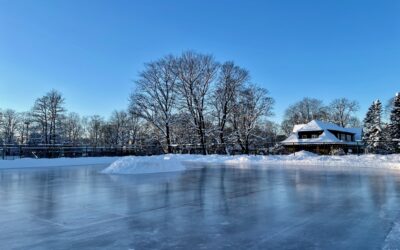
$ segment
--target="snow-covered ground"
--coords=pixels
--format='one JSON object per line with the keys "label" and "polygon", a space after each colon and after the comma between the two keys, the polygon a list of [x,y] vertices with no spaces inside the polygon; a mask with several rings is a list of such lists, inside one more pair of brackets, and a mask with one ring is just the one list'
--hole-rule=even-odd
{"label": "snow-covered ground", "polygon": [[11,160],[0,160],[0,169],[19,168],[28,168],[49,167],[59,167],[68,166],[89,165],[106,164],[110,164],[118,159],[118,157],[82,157],[80,158],[63,158],[41,159],[26,158]]}
{"label": "snow-covered ground", "polygon": [[33,159],[29,158],[12,160],[0,160],[0,169],[21,168],[56,167],[85,165],[110,164],[102,173],[111,174],[137,174],[181,171],[201,166],[201,164],[218,165],[225,164],[237,168],[262,167],[274,165],[285,166],[297,166],[295,165],[314,167],[364,167],[394,169],[400,169],[400,155],[364,155],[358,156],[354,155],[338,156],[319,156],[309,152],[301,151],[293,155],[271,156],[255,156],[241,155],[233,156],[211,155],[175,155],[171,154],[167,155],[149,156],[110,157],[65,158],[47,159]]}
{"label": "snow-covered ground", "polygon": [[320,156],[306,151],[302,151],[292,155],[278,156],[254,156],[242,155],[232,156],[210,155],[206,156],[200,155],[168,155],[135,157],[135,156],[121,158],[112,163],[109,167],[102,171],[102,173],[111,174],[135,174],[180,171],[197,166],[192,163],[198,163],[218,165],[222,164],[234,167],[260,167],[273,165],[290,166],[295,166],[297,165],[315,167],[368,167],[377,168],[400,169],[400,155],[363,155],[359,156],[355,155],[337,156]]}

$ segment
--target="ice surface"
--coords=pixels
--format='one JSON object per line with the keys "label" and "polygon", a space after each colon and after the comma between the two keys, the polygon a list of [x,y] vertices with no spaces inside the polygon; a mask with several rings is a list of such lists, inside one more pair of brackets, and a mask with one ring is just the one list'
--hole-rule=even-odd
{"label": "ice surface", "polygon": [[310,168],[306,166],[255,168],[233,168],[227,165],[216,167],[204,163],[202,168],[182,172],[136,175],[107,175],[98,173],[104,166],[83,166],[73,167],[0,170],[0,249],[55,249],[59,250],[76,249],[146,249],[266,249],[398,249],[400,245],[399,225],[400,221],[400,172],[396,170],[348,168]]}

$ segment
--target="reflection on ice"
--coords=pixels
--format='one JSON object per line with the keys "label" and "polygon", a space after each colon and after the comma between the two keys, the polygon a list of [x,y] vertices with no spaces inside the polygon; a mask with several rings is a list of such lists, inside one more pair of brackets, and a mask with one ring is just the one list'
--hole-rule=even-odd
{"label": "reflection on ice", "polygon": [[385,247],[396,248],[400,243],[398,228],[400,213],[400,174],[396,171],[353,168],[329,168],[274,166],[250,166],[244,169],[223,165],[212,165],[196,164],[196,168],[180,172],[132,175],[107,175],[98,173],[107,166],[94,166],[66,168],[11,170],[0,171],[0,244],[9,248],[32,249],[130,249],[169,249],[173,248],[242,249],[312,248],[331,249],[373,249]]}

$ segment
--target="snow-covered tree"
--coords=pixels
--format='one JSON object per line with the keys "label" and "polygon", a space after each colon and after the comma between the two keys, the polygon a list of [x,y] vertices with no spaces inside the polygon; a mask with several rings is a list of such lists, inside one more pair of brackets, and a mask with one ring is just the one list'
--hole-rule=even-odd
{"label": "snow-covered tree", "polygon": [[307,97],[291,105],[285,110],[284,117],[283,121],[281,126],[283,131],[288,135],[292,132],[294,125],[299,124],[304,124],[309,122],[315,119],[319,120],[328,121],[329,119],[329,115],[328,108],[324,105],[323,101],[313,98],[309,98]]}
{"label": "snow-covered tree", "polygon": [[390,140],[394,141],[394,143],[391,143],[391,151],[394,152],[399,151],[400,135],[400,94],[396,92],[396,95],[393,101],[392,109],[390,115],[390,122],[388,126],[388,135]]}
{"label": "snow-covered tree", "polygon": [[1,125],[2,130],[3,142],[7,144],[12,144],[16,142],[16,133],[20,122],[20,118],[19,113],[18,114],[15,110],[9,109],[8,109],[4,111],[2,115],[3,117]]}
{"label": "snow-covered tree", "polygon": [[191,117],[191,123],[195,129],[196,128],[203,154],[207,154],[206,139],[207,132],[206,123],[207,98],[209,95],[209,91],[216,77],[218,70],[218,64],[211,55],[206,55],[188,51],[184,53],[178,58],[175,70],[178,80],[177,88],[179,95],[180,93],[182,107]]}
{"label": "snow-covered tree", "polygon": [[244,84],[250,79],[249,74],[247,70],[243,69],[236,65],[232,62],[227,62],[221,65],[217,81],[216,86],[212,94],[210,102],[213,109],[212,115],[215,120],[216,129],[218,134],[219,143],[223,144],[226,143],[225,138],[226,128],[235,106],[235,102],[238,96],[239,91],[243,88]]}
{"label": "snow-covered tree", "polygon": [[254,142],[253,140],[256,136],[254,132],[257,127],[262,120],[262,118],[268,117],[272,115],[272,110],[274,102],[273,98],[270,97],[267,90],[263,88],[254,85],[250,85],[241,90],[235,104],[232,120],[234,132],[236,137],[237,142],[241,148],[243,153],[249,154],[250,145]]}
{"label": "snow-covered tree", "polygon": [[382,109],[382,105],[380,101],[376,99],[373,103],[368,110],[368,111],[364,120],[363,135],[363,140],[365,144],[368,151],[371,152],[376,152],[382,148],[382,144],[381,140],[383,139],[383,132],[381,122]]}
{"label": "snow-covered tree", "polygon": [[358,102],[353,100],[349,100],[345,98],[339,98],[333,100],[328,107],[330,118],[331,121],[336,124],[343,127],[349,127],[358,119],[355,115],[359,108],[359,106]]}
{"label": "snow-covered tree", "polygon": [[171,132],[173,111],[176,110],[176,90],[177,76],[174,70],[176,59],[172,56],[167,56],[159,60],[145,65],[145,69],[140,73],[139,78],[135,83],[136,87],[135,92],[131,94],[130,101],[129,112],[139,117],[144,119],[148,122],[163,135],[162,140],[167,147],[167,151],[171,153]]}

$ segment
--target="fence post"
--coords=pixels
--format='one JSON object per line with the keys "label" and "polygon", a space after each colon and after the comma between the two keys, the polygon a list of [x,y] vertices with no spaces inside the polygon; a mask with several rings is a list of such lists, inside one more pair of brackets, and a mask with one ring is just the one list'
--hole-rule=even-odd
{"label": "fence post", "polygon": [[357,140],[356,144],[357,142],[357,155],[360,156],[359,149],[359,142]]}

